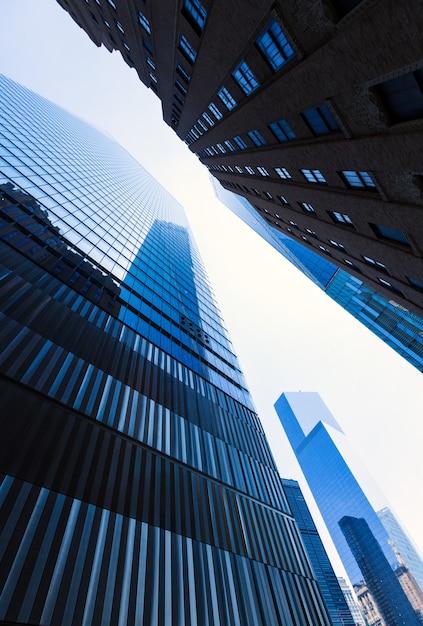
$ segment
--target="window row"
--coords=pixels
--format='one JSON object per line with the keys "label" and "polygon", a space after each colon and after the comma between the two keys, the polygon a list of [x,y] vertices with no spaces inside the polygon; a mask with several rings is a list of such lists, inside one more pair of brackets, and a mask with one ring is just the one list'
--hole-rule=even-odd
{"label": "window row", "polygon": [[[338,173],[347,188],[352,189],[376,192],[377,188],[375,183],[369,172],[361,171],[343,170]],[[237,165],[233,166],[229,165],[208,165],[208,170],[213,171],[228,172],[238,174],[260,175],[264,177],[270,177],[271,175],[268,169],[262,166],[256,166],[256,169],[248,165],[241,166]],[[308,183],[322,185],[327,185],[327,180],[319,169],[301,169],[299,171]],[[277,175],[281,179],[294,182],[293,175],[284,167],[276,167],[272,169]],[[219,143],[211,147],[213,154],[226,153],[226,148]],[[225,142],[226,147],[231,142]]]}
{"label": "window row", "polygon": [[[378,239],[412,248],[409,236],[404,232],[386,225],[370,223],[369,226]],[[222,182],[227,186],[233,187],[234,189],[242,192],[251,193],[258,197],[263,197],[268,200],[274,201],[278,200],[283,206],[292,206],[285,196],[274,195],[268,191],[261,191],[255,188],[251,188],[227,180]],[[358,230],[348,214],[337,211],[327,211],[328,215],[335,224],[343,226],[350,229]],[[318,213],[313,205],[307,202],[297,201],[298,206],[306,213],[318,216]],[[364,259],[366,263],[377,266],[380,269],[387,268],[381,263],[376,261],[372,263],[367,256]],[[343,245],[335,243],[334,247],[343,249]],[[269,210],[263,209],[263,211],[270,214]],[[281,219],[279,215],[275,216]]]}
{"label": "window row", "polygon": [[[362,255],[360,260],[367,265],[376,269],[390,276],[390,272],[385,264],[366,255]],[[298,234],[298,237],[304,242],[314,247],[314,244],[309,237],[320,241],[318,234],[313,230],[307,227],[303,230],[307,235]],[[277,226],[281,226],[280,222],[285,222],[278,213],[272,215],[269,210],[253,205],[257,210],[268,215],[267,219]],[[380,277],[376,277],[380,284],[403,297],[404,295],[400,288],[385,278]],[[326,240],[334,250],[345,253],[349,253],[346,248],[342,243],[330,238]],[[299,225],[293,220],[288,220],[286,230],[291,236],[296,235],[295,230],[301,231]],[[420,291],[423,291],[423,282],[407,275],[406,277],[410,285]],[[347,258],[343,258],[343,262],[350,268],[362,274],[362,268],[354,262]],[[332,256],[331,250],[320,243],[317,246],[319,250],[329,256]],[[275,216],[277,220],[270,219]],[[370,226],[376,226],[371,224]]]}

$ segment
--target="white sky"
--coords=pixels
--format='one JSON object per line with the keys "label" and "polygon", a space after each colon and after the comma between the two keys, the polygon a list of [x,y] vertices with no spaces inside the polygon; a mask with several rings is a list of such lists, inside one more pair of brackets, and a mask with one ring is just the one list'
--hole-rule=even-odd
{"label": "white sky", "polygon": [[[368,482],[369,495],[375,507],[390,506],[423,552],[422,456],[423,452],[423,376],[331,300],[214,198],[207,171],[162,120],[160,103],[157,97],[138,80],[135,70],[130,70],[120,56],[96,47],[54,0],[0,0],[0,72],[44,96],[113,136],[185,207],[219,304],[282,476],[299,480],[307,498],[308,492],[294,456],[273,408],[274,403],[283,391],[318,391],[346,434],[356,454],[361,458],[385,496]],[[336,572],[342,574],[338,560],[334,557]],[[323,539],[327,542],[327,535],[319,522]]]}

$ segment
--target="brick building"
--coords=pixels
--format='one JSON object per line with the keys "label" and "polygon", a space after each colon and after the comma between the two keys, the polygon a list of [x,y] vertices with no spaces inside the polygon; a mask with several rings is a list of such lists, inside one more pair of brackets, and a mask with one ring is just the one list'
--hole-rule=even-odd
{"label": "brick building", "polygon": [[423,48],[421,42],[423,16],[419,2],[399,3],[394,0],[294,0],[273,2],[269,0],[178,0],[58,0],[97,45],[120,50],[125,61],[136,69],[142,82],[153,89],[162,101],[163,118],[226,188],[249,199],[260,214],[271,224],[419,315],[423,313],[423,147]]}

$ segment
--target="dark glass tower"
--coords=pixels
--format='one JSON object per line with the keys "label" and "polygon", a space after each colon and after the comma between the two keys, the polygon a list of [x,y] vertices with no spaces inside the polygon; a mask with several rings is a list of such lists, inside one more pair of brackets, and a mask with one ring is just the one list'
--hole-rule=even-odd
{"label": "dark glass tower", "polygon": [[328,610],[333,626],[355,626],[355,622],[347,603],[314,522],[299,485],[297,481],[288,479],[282,479],[283,487],[290,507],[298,526],[309,556],[315,575],[320,587],[324,601]]}
{"label": "dark glass tower", "polygon": [[387,533],[362,489],[341,453],[342,447],[343,431],[318,394],[313,392],[288,392],[282,394],[275,405],[277,413],[336,548],[352,584],[359,583],[362,579],[362,573],[339,526],[340,519],[347,515],[351,516],[358,515],[366,520],[388,561],[393,567],[398,565],[395,555],[389,543]]}
{"label": "dark glass tower", "polygon": [[392,626],[417,626],[421,623],[405,594],[395,574],[385,556],[378,542],[372,533],[365,519],[346,516],[340,520],[339,525],[360,568],[367,585],[376,602],[381,613],[387,625]]}
{"label": "dark glass tower", "polygon": [[1,212],[0,285],[1,289],[0,408],[1,422],[0,459],[3,532],[0,622],[49,626],[246,624],[327,625],[329,621],[295,523],[289,511],[274,462],[219,315],[181,207],[115,142],[48,102],[7,79],[0,78],[0,186]]}

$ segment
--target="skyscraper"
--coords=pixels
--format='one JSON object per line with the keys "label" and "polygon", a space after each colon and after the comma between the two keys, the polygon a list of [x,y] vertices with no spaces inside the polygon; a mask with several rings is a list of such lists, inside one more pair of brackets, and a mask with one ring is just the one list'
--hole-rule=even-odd
{"label": "skyscraper", "polygon": [[298,526],[305,545],[317,580],[321,589],[323,598],[334,626],[355,626],[356,623],[351,613],[332,566],[328,557],[297,480],[282,479],[284,490],[290,507]]}
{"label": "skyscraper", "polygon": [[[422,317],[423,268],[421,243],[423,234],[421,141],[423,110],[421,34],[423,19],[419,1],[403,3],[392,0],[327,0],[292,2],[265,0],[244,3],[237,0],[158,0],[140,5],[133,0],[57,0],[97,45],[120,51],[127,65],[135,68],[141,80],[156,93],[162,102],[163,118],[226,188],[248,198],[261,215],[279,231],[289,232],[291,220],[298,225],[293,235],[302,245],[337,265],[410,311]],[[314,230],[316,237],[308,237],[307,230]]]}
{"label": "skyscraper", "polygon": [[344,595],[346,601],[354,620],[355,626],[366,626],[366,624],[362,613],[357,599],[351,588],[343,577],[337,577],[339,585]]}
{"label": "skyscraper", "polygon": [[318,394],[313,392],[288,392],[282,394],[274,406],[299,463],[351,582],[355,584],[361,581],[362,574],[339,526],[339,521],[346,516],[359,516],[365,519],[391,566],[398,564],[388,541],[388,535],[363,491],[338,448],[338,442],[343,436],[342,430]]}
{"label": "skyscraper", "polygon": [[365,519],[346,516],[339,521],[341,529],[360,568],[367,585],[376,602],[385,622],[390,626],[419,626],[421,622],[412,607],[387,559],[383,553],[379,544],[372,533]]}
{"label": "skyscraper", "polygon": [[[389,299],[346,271],[339,268],[328,259],[321,257],[311,250],[303,246],[293,235],[297,228],[297,223],[291,220],[288,235],[274,228],[271,223],[265,221],[254,209],[248,200],[223,188],[217,181],[212,181],[217,196],[226,206],[323,290],[328,295],[411,364],[423,372],[423,319],[400,306],[394,300]],[[315,237],[315,232],[308,228],[307,237]]]}
{"label": "skyscraper", "polygon": [[423,562],[417,550],[408,536],[392,512],[388,507],[385,507],[378,511],[377,514],[388,534],[390,540],[396,550],[399,554],[423,592]]}
{"label": "skyscraper", "polygon": [[0,357],[0,462],[3,529],[1,623],[56,625],[208,624],[330,624],[294,520],[291,516],[272,456],[217,309],[181,207],[115,142],[47,101],[3,77],[0,81],[1,336]]}

